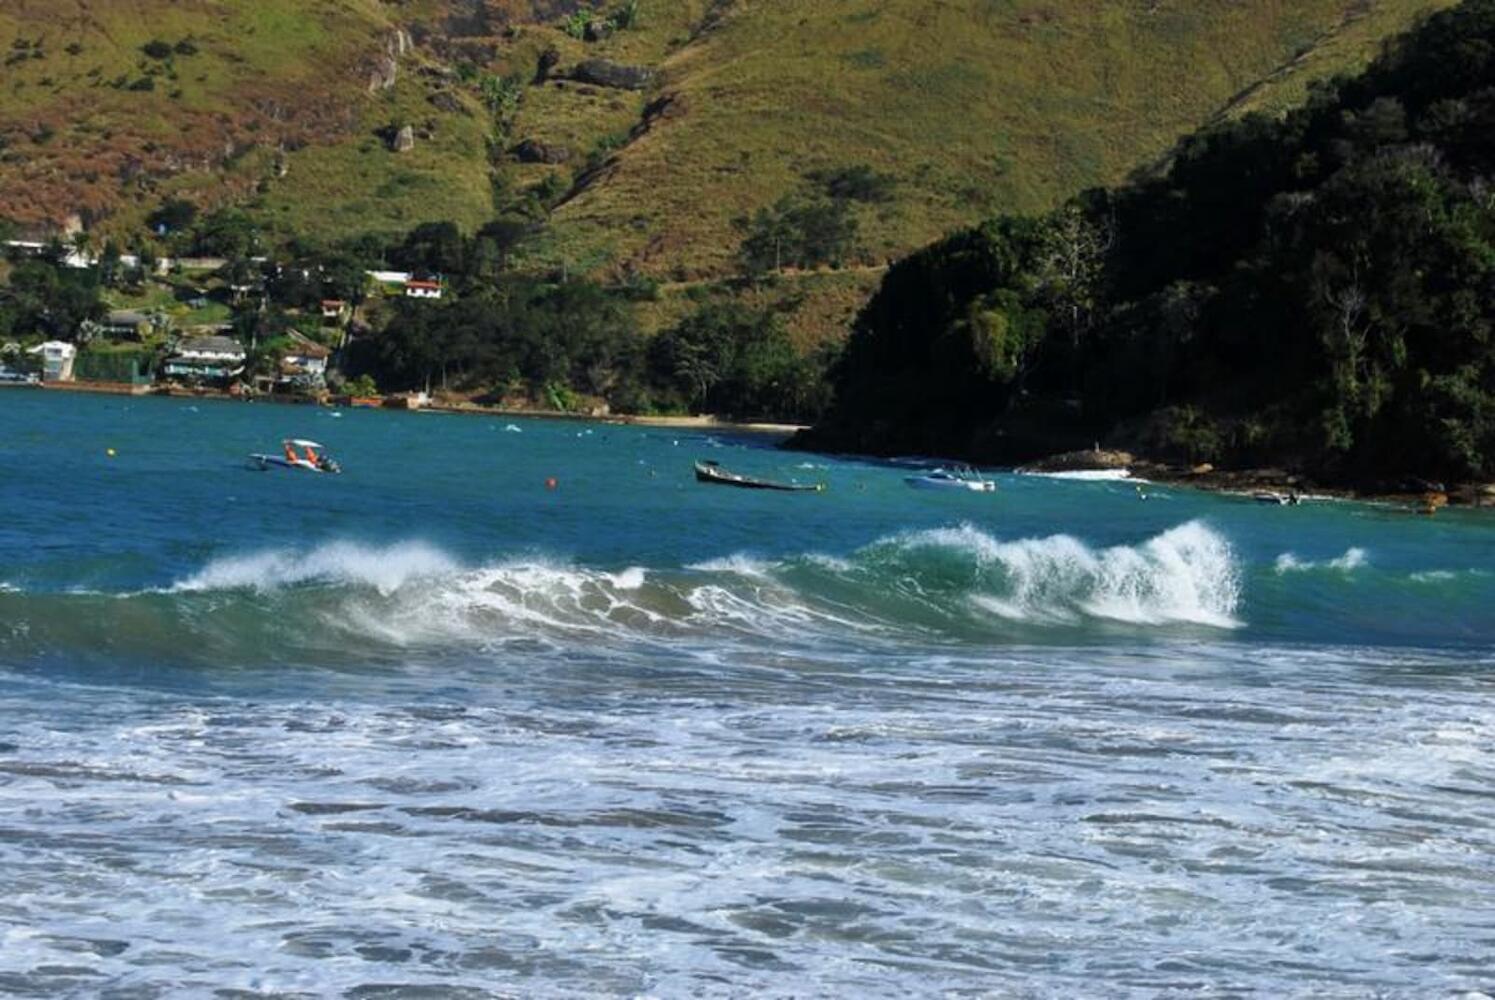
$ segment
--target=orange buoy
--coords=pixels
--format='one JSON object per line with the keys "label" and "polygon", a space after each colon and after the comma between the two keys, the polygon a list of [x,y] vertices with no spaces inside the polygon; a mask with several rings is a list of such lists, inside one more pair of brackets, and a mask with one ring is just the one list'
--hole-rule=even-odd
{"label": "orange buoy", "polygon": [[558,486],[558,480],[554,477],[547,477],[545,481],[545,487],[550,490],[555,490]]}

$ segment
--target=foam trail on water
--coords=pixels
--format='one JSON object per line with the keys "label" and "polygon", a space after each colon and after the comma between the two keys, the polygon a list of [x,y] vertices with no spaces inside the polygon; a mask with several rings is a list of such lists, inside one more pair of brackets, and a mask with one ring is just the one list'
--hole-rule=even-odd
{"label": "foam trail on water", "polygon": [[405,542],[385,547],[367,546],[349,542],[330,542],[306,551],[286,549],[219,558],[170,589],[180,592],[245,589],[264,592],[307,583],[340,584],[373,588],[384,594],[392,593],[414,580],[451,574],[461,569],[458,563],[444,552],[421,542]]}
{"label": "foam trail on water", "polygon": [[1358,547],[1351,547],[1342,555],[1334,559],[1318,562],[1301,560],[1293,553],[1289,552],[1279,555],[1275,564],[1276,573],[1281,574],[1322,569],[1344,572],[1351,572],[1368,564],[1369,558],[1366,550]]}
{"label": "foam trail on water", "polygon": [[1092,482],[1105,482],[1130,481],[1134,478],[1128,469],[1102,469],[1098,470],[1082,470],[1055,472],[1021,472],[1020,474],[1034,477],[1069,481]]}

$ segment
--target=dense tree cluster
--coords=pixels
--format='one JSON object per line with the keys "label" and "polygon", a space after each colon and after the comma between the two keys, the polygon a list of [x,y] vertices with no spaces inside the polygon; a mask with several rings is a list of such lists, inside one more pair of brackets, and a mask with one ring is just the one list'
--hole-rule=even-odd
{"label": "dense tree cluster", "polygon": [[73,340],[85,322],[98,320],[104,312],[98,275],[95,271],[64,268],[51,259],[17,260],[11,271],[8,284],[0,290],[0,341],[15,336],[35,335],[52,339]]}
{"label": "dense tree cluster", "polygon": [[1166,171],[1115,190],[1090,192],[1044,218],[1002,218],[954,236],[899,263],[861,315],[834,377],[839,402],[816,441],[875,450],[959,451],[1009,461],[1103,437],[1181,460],[1288,464],[1331,477],[1365,480],[1411,475],[1463,479],[1495,475],[1495,138],[1495,0],[1467,0],[1392,43],[1363,76],[1320,86],[1305,106],[1279,119],[1253,115],[1206,129],[1182,142]]}

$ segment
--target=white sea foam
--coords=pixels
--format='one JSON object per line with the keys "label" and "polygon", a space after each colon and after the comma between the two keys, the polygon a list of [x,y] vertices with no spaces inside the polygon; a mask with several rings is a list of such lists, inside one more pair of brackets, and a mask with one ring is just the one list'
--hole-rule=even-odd
{"label": "white sea foam", "polygon": [[1410,580],[1417,583],[1436,583],[1449,581],[1458,577],[1455,572],[1447,570],[1437,570],[1411,573]]}
{"label": "white sea foam", "polygon": [[735,553],[729,556],[703,561],[689,565],[687,569],[700,572],[728,574],[760,579],[769,577],[775,567],[774,563],[742,553]]}
{"label": "white sea foam", "polygon": [[1097,482],[1128,481],[1134,479],[1128,469],[1100,469],[1098,470],[1083,470],[1052,472],[1025,472],[1021,474],[1044,478],[1074,481],[1092,481]]}
{"label": "white sea foam", "polygon": [[1351,572],[1368,564],[1369,559],[1366,549],[1351,546],[1344,554],[1336,558],[1319,562],[1302,560],[1293,553],[1289,552],[1280,554],[1277,558],[1275,568],[1278,574],[1316,570],[1326,570],[1344,572]]}
{"label": "white sea foam", "polygon": [[415,580],[454,573],[460,565],[446,553],[422,542],[405,542],[385,547],[360,545],[352,542],[330,542],[304,551],[287,548],[219,558],[171,589],[180,592],[239,589],[269,591],[302,584],[329,583],[369,587],[387,595]]}

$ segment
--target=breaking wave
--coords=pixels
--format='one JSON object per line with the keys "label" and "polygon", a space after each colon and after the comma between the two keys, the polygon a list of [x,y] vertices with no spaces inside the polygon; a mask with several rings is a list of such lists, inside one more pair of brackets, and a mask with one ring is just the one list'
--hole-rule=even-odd
{"label": "breaking wave", "polygon": [[348,542],[333,542],[305,551],[277,550],[217,559],[190,577],[177,583],[172,589],[181,592],[249,589],[264,592],[307,583],[340,584],[372,588],[389,595],[417,579],[449,575],[459,570],[459,563],[438,549],[418,542],[402,543],[386,547],[370,547]]}
{"label": "breaking wave", "polygon": [[687,566],[599,568],[533,557],[468,565],[437,547],[415,541],[380,547],[340,541],[302,550],[288,548],[219,557],[168,588],[131,594],[27,595],[26,614],[35,627],[11,633],[44,648],[108,648],[122,634],[144,654],[157,649],[200,662],[316,659],[332,649],[351,657],[413,647],[501,647],[517,641],[558,649],[712,650],[739,643],[768,649],[897,643],[914,636],[966,643],[1037,641],[1045,633],[1071,638],[1094,622],[1141,627],[1177,626],[1238,627],[1240,572],[1228,540],[1201,522],[1189,522],[1135,545],[1095,548],[1066,535],[1005,541],[971,525],[891,535],[844,556],[807,553],[776,559],[740,553]]}
{"label": "breaking wave", "polygon": [[1138,624],[1190,623],[1230,629],[1241,625],[1235,616],[1240,598],[1240,577],[1233,551],[1225,538],[1198,521],[1183,524],[1139,545],[1094,549],[1068,535],[1003,542],[971,526],[913,533],[897,539],[896,548],[910,552],[931,550],[973,560],[975,578],[971,601],[1004,619],[1032,623],[1066,623],[1089,617]]}

